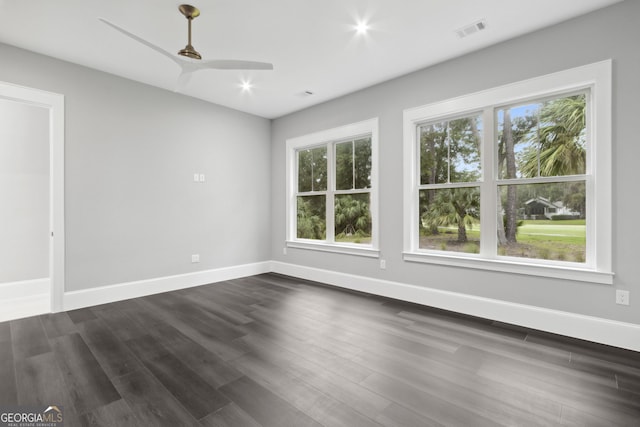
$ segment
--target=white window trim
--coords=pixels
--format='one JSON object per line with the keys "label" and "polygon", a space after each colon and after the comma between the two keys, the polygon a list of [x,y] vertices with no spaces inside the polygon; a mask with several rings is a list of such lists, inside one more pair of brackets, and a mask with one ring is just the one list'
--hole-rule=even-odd
{"label": "white window trim", "polygon": [[[612,166],[612,124],[611,120],[612,100],[612,60],[591,64],[427,105],[405,110],[403,116],[404,130],[404,221],[403,226],[404,240],[403,257],[404,261],[431,263],[469,268],[607,284],[613,284],[612,259]],[[587,218],[591,218],[587,233],[589,241],[586,264],[531,260],[526,262],[519,258],[503,257],[490,258],[473,254],[420,250],[418,239],[418,178],[419,159],[417,149],[417,126],[421,123],[482,111],[484,124],[493,122],[493,109],[497,107],[584,89],[590,90],[591,105],[590,116],[598,120],[590,120],[590,141],[597,142],[587,150],[587,185],[593,186],[591,196],[587,201]],[[479,186],[489,200],[481,206],[482,229],[495,230],[497,221],[492,208],[497,202],[497,195],[493,189],[497,178],[494,166],[495,148],[489,153],[482,149],[483,180]],[[483,233],[483,247],[494,244],[497,240],[493,233]],[[493,127],[484,125],[484,141],[495,141]]]}
{"label": "white window trim", "polygon": [[[286,247],[369,257],[379,257],[378,196],[378,117],[368,120],[326,130],[286,140]],[[365,135],[371,135],[371,152],[372,156],[371,173],[370,204],[372,236],[370,245],[331,242],[297,238],[297,206],[296,202],[297,166],[297,151],[303,148],[329,144],[355,138]],[[333,218],[327,217],[327,230],[333,223]],[[333,165],[329,164],[327,169],[329,174],[333,173]],[[330,159],[334,157],[330,154]]]}

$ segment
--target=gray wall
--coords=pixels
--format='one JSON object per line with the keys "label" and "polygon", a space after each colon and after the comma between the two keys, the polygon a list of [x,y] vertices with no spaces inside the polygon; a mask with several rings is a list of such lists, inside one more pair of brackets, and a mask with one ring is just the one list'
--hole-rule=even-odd
{"label": "gray wall", "polygon": [[8,100],[0,99],[0,283],[49,278],[49,109]]}
{"label": "gray wall", "polygon": [[[270,259],[270,121],[260,118],[5,45],[0,44],[0,80],[65,95],[65,184],[66,292],[126,282],[264,261]],[[193,183],[194,172],[206,174],[206,184]],[[191,254],[200,253],[201,263],[191,264]]]}
{"label": "gray wall", "polygon": [[[640,57],[640,28],[637,23],[640,12],[640,1],[627,1],[617,5],[444,63],[275,120],[272,126],[272,258],[278,261],[463,293],[501,300],[640,324],[640,263],[637,258],[640,247],[638,190],[637,177],[640,148],[638,141],[638,109]],[[614,61],[613,114],[613,266],[616,276],[612,286],[404,262],[402,258],[403,239],[402,232],[402,114],[405,109],[521,80],[599,61],[610,58]],[[379,270],[378,260],[289,248],[287,255],[282,255],[285,238],[285,139],[371,118],[380,118],[380,248],[387,265],[387,270]],[[630,289],[632,306],[615,305],[614,289]],[[407,47],[417,53],[429,46],[425,43]]]}

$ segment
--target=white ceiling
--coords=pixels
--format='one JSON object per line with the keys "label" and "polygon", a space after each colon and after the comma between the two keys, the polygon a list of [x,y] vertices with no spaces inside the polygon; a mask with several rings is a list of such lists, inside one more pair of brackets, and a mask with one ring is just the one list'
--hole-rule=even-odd
{"label": "white ceiling", "polygon": [[[207,70],[197,72],[182,93],[267,118],[274,118],[375,84],[555,23],[616,3],[621,0],[188,0],[202,12],[193,22],[193,46],[207,59],[241,59],[274,63],[274,71],[253,71]],[[176,63],[100,22],[97,18],[102,17],[171,52],[176,52],[186,45],[186,20],[176,9],[181,2],[166,0],[0,0],[0,42],[9,44],[169,90],[174,90],[180,70]],[[453,31],[480,19],[486,20],[487,29],[461,40]],[[359,20],[366,20],[370,28],[366,35],[357,35],[355,26]],[[253,86],[250,92],[243,92],[239,84],[249,80]],[[302,95],[307,90],[315,94],[308,96]]]}

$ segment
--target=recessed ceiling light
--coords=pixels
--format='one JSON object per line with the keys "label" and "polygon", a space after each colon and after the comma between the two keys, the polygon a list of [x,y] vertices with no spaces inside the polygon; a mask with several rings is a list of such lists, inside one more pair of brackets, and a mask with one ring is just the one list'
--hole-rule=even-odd
{"label": "recessed ceiling light", "polygon": [[367,22],[365,21],[359,21],[356,25],[355,27],[357,34],[361,35],[365,35],[369,29],[369,26]]}
{"label": "recessed ceiling light", "polygon": [[242,90],[242,92],[250,92],[253,87],[253,86],[250,81],[243,81],[240,86]]}

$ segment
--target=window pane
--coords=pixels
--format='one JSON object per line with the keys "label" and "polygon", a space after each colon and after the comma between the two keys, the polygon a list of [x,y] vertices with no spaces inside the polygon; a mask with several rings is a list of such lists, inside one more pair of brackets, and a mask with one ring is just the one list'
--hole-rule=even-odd
{"label": "window pane", "polygon": [[465,188],[419,190],[419,228],[420,232],[419,245],[420,249],[426,249],[473,253],[479,253],[480,247],[480,190],[476,187],[469,187]]}
{"label": "window pane", "polygon": [[297,197],[297,237],[307,239],[326,240],[326,198],[323,194],[319,196],[301,196]]}
{"label": "window pane", "polygon": [[371,240],[370,193],[361,193],[359,194],[335,195],[335,238],[336,242],[344,242],[370,244]]}
{"label": "window pane", "polygon": [[312,190],[312,157],[311,150],[303,150],[298,152],[298,192],[308,192]]}
{"label": "window pane", "polygon": [[298,151],[298,192],[319,191],[325,191],[327,187],[327,146]]}
{"label": "window pane", "polygon": [[482,128],[481,115],[474,116],[427,124],[420,127],[420,180],[422,185],[455,182],[474,182],[480,179],[481,175],[480,156],[480,148],[482,141]]}
{"label": "window pane", "polygon": [[371,139],[370,137],[354,141],[354,151],[355,175],[354,179],[355,183],[354,188],[357,189],[371,188],[371,172],[372,162]]}
{"label": "window pane", "polygon": [[362,189],[371,187],[371,138],[365,138],[357,140],[345,142],[336,144],[336,190]]}
{"label": "window pane", "polygon": [[585,262],[586,240],[586,189],[584,181],[546,184],[506,185],[498,187],[499,202],[501,206],[498,223],[504,226],[498,230],[498,254],[504,256],[512,256],[535,259],[546,259],[560,261]]}
{"label": "window pane", "polygon": [[336,190],[343,190],[352,189],[354,184],[353,179],[354,174],[353,161],[353,141],[341,143],[336,144]]}
{"label": "window pane", "polygon": [[585,173],[586,167],[586,96],[582,94],[540,102],[528,103],[497,110],[499,179],[576,175]]}

